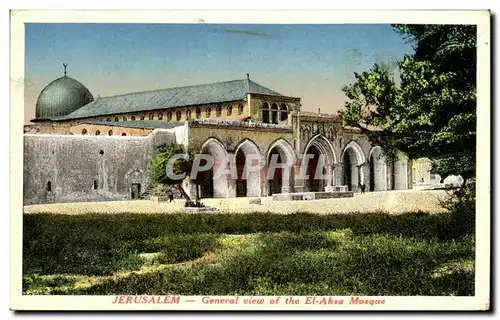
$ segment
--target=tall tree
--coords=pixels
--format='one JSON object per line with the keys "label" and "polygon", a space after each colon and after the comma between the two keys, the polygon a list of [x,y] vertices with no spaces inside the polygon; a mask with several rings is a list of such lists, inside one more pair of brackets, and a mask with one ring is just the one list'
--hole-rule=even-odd
{"label": "tall tree", "polygon": [[359,74],[355,73],[356,82],[343,88],[348,99],[344,109],[340,113],[345,123],[358,128],[370,138],[372,142],[380,145],[391,155],[396,150],[400,150],[408,154],[410,158],[428,157],[433,160],[433,172],[446,176],[450,174],[460,174],[465,178],[473,177],[475,173],[476,131],[476,27],[471,25],[394,25],[394,30],[413,43],[414,53],[403,58],[398,64],[400,80],[397,84],[389,68],[375,64],[372,69]]}

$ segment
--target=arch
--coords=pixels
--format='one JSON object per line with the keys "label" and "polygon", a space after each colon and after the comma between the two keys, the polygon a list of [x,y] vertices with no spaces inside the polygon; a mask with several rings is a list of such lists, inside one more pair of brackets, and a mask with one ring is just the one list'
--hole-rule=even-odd
{"label": "arch", "polygon": [[336,163],[337,163],[337,157],[336,159],[335,149],[332,143],[322,134],[317,134],[311,138],[304,149],[306,154],[308,149],[311,145],[315,145],[319,147],[324,153],[327,157],[327,164],[331,164],[332,165]]}
{"label": "arch", "polygon": [[172,120],[172,113],[173,112],[169,111],[167,113],[167,119],[166,119],[168,122]]}
{"label": "arch", "polygon": [[82,133],[80,134],[85,135],[87,134],[87,130],[88,129],[84,128],[82,129]]}
{"label": "arch", "polygon": [[262,106],[262,122],[264,123],[268,123],[270,122],[269,105],[266,101]]}
{"label": "arch", "polygon": [[211,116],[211,108],[209,107],[207,108],[206,109],[206,118],[210,118]]}
{"label": "arch", "polygon": [[135,116],[131,116],[131,121],[135,121],[136,120]]}
{"label": "arch", "polygon": [[187,109],[189,110],[186,110],[186,120],[190,120],[191,118],[191,110]]}
{"label": "arch", "polygon": [[163,120],[163,114],[164,113],[160,112],[158,114],[158,120]]}
{"label": "arch", "polygon": [[369,153],[368,160],[370,167],[369,191],[378,191],[387,190],[387,165],[385,156],[383,150],[380,146],[375,146],[371,148]]}
{"label": "arch", "polygon": [[123,136],[127,136],[126,132],[124,132],[120,135]]}
{"label": "arch", "polygon": [[[287,193],[291,191],[293,187],[293,166],[296,162],[296,155],[292,146],[287,141],[282,138],[279,138],[272,143],[269,147],[266,156],[267,177],[268,185],[268,196],[277,193]],[[273,172],[269,172],[272,157],[276,155],[278,156],[277,163],[286,163],[288,172],[284,172],[285,169],[281,168],[273,170]]]}
{"label": "arch", "polygon": [[119,120],[118,116],[117,118],[116,116],[114,119],[115,122],[118,122]]}
{"label": "arch", "polygon": [[113,130],[109,130],[108,133],[109,136],[112,136],[113,134]]}
{"label": "arch", "polygon": [[361,147],[356,141],[351,140],[344,148],[342,154],[341,158],[343,158],[345,153],[348,150],[346,149],[351,149],[355,152],[357,161],[357,164],[360,165],[364,164],[366,161],[365,156]]}
{"label": "arch", "polygon": [[349,191],[355,191],[359,190],[360,185],[364,185],[365,180],[363,166],[366,162],[365,156],[359,144],[354,141],[350,141],[344,148],[341,157],[343,172],[343,185],[347,186]]}
{"label": "arch", "polygon": [[[261,196],[261,178],[262,170],[245,172],[247,165],[254,166],[258,165],[262,168],[264,159],[258,146],[250,139],[243,139],[237,146],[235,150],[235,159],[238,176],[236,183],[236,196],[258,197]],[[247,159],[249,155],[252,155],[251,162]],[[254,162],[258,160],[258,164]]]}
{"label": "arch", "polygon": [[[301,172],[304,169],[309,178],[305,182],[306,191],[324,191],[325,187],[331,187],[334,183],[335,164],[337,163],[337,160],[334,147],[330,141],[322,134],[317,134],[311,138],[304,149],[304,154],[309,154],[313,156],[307,161],[307,168],[301,168]],[[321,173],[317,173],[317,170],[321,170]],[[321,163],[320,160],[324,160],[324,163]],[[304,161],[302,165],[306,164]],[[319,174],[320,179],[317,178]]]}
{"label": "arch", "polygon": [[206,152],[207,148],[213,148],[210,150],[216,151],[216,155],[215,153],[214,155],[226,157],[228,153],[226,148],[222,142],[218,139],[214,137],[209,137],[211,138],[206,139],[200,148],[200,153],[203,153],[204,149]]}
{"label": "arch", "polygon": [[200,119],[201,117],[201,110],[200,108],[196,108],[196,119]]}
{"label": "arch", "polygon": [[218,171],[220,165],[226,163],[228,156],[227,150],[222,142],[215,138],[211,137],[204,142],[200,148],[200,154],[210,154],[214,159],[214,164],[212,169],[203,172],[199,172],[200,178],[199,180],[200,194],[202,198],[216,198],[227,197],[228,189],[228,176],[223,176],[219,179],[214,179],[214,172]]}
{"label": "arch", "polygon": [[149,117],[148,115],[149,119],[149,120],[153,120],[154,118],[154,114],[153,113],[149,113]]}
{"label": "arch", "polygon": [[100,136],[101,133],[100,130],[96,130],[95,134],[96,136]]}
{"label": "arch", "polygon": [[52,185],[51,181],[48,181],[46,185],[46,190],[47,192],[51,192],[52,190]]}
{"label": "arch", "polygon": [[261,160],[263,157],[259,147],[257,146],[255,142],[248,138],[245,138],[238,143],[236,148],[235,149],[235,155],[240,149],[244,151],[243,152],[247,153],[250,151],[254,151],[260,156]]}
{"label": "arch", "polygon": [[106,118],[108,119],[105,121],[110,122],[112,121],[112,118]]}
{"label": "arch", "polygon": [[239,104],[238,109],[238,113],[239,115],[243,114],[244,110],[243,104]]}
{"label": "arch", "polygon": [[140,117],[140,120],[144,120],[145,118],[144,114],[143,116],[142,114]]}
{"label": "arch", "polygon": [[181,120],[182,116],[182,111],[177,111],[176,114],[176,120],[179,121]]}
{"label": "arch", "polygon": [[227,116],[231,116],[232,114],[233,107],[231,104],[227,106]]}
{"label": "arch", "polygon": [[125,121],[127,121],[127,117],[125,116],[123,116],[122,120]]}
{"label": "arch", "polygon": [[222,112],[222,109],[220,105],[216,107],[216,117],[220,117]]}
{"label": "arch", "polygon": [[288,165],[292,165],[296,163],[296,157],[297,159],[295,152],[293,148],[290,144],[289,142],[282,138],[279,138],[276,140],[270,145],[266,154],[266,159],[268,159],[271,151],[274,148],[278,148],[283,152],[285,157],[286,157],[286,162]]}

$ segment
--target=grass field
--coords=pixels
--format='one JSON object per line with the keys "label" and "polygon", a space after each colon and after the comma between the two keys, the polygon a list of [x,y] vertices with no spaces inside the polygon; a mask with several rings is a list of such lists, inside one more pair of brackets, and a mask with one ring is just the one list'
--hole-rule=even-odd
{"label": "grass field", "polygon": [[474,256],[475,252],[473,219],[460,219],[450,214],[411,213],[391,215],[378,212],[322,215],[303,213],[287,215],[265,213],[237,214],[208,213],[204,214],[130,214],[116,215],[94,214],[72,215],[46,214],[24,214],[23,269],[23,293],[28,294],[132,294],[243,295],[474,295]]}

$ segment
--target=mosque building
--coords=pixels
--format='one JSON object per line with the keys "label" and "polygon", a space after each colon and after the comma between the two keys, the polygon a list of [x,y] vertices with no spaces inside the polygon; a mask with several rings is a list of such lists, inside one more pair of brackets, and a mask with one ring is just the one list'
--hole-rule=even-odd
{"label": "mosque building", "polygon": [[[412,188],[411,163],[402,153],[394,162],[385,161],[382,148],[371,144],[367,137],[354,128],[344,126],[338,115],[301,111],[301,97],[284,95],[251,80],[248,74],[245,79],[130,93],[106,97],[95,97],[83,84],[67,75],[65,67],[64,75],[48,84],[41,92],[36,103],[36,116],[24,131],[24,204],[59,202],[137,199],[151,186],[147,166],[160,145],[178,143],[203,153],[212,155],[216,160],[229,156],[235,157],[239,172],[249,154],[257,155],[263,163],[263,170],[244,179],[213,179],[213,170],[207,171],[201,190],[202,197],[257,197],[311,191],[317,192],[341,190],[357,191],[363,184],[367,192]],[[279,162],[289,164],[291,175],[280,172],[268,180],[266,171],[272,155],[277,155]],[[299,157],[304,154],[314,155],[306,167],[310,178],[298,179]],[[320,155],[326,159],[321,168],[326,178],[314,179]],[[193,194],[193,186],[187,186],[187,192]]]}

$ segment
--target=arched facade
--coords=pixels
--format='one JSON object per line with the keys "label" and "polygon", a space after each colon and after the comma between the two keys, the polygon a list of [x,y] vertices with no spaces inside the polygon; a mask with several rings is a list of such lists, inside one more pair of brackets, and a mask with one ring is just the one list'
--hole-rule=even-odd
{"label": "arched facade", "polygon": [[[231,178],[224,174],[220,174],[220,178],[217,178],[218,170],[223,170],[222,166],[227,166],[226,160],[228,157],[228,153],[224,145],[218,140],[214,138],[208,138],[203,144],[200,149],[200,154],[207,154],[212,156],[214,160],[213,168],[211,170],[200,172],[201,178],[200,189],[200,196],[203,198],[221,198],[228,197],[228,180]],[[214,175],[216,176],[214,180]]]}
{"label": "arched facade", "polygon": [[[261,169],[264,168],[263,157],[259,149],[255,143],[248,139],[246,139],[239,143],[235,150],[235,159],[238,177],[235,182],[236,184],[236,196],[258,197],[262,195],[261,190],[262,190],[261,181],[263,181],[262,176],[263,173]],[[259,168],[255,170],[252,168]]]}
{"label": "arched facade", "polygon": [[[305,170],[307,177],[304,177],[304,191],[324,191],[325,188],[333,186],[335,173],[335,166],[337,162],[334,146],[322,133],[311,138],[305,148],[303,161],[301,164],[301,170]],[[305,161],[305,157],[309,158],[306,165]]]}
{"label": "arched facade", "polygon": [[354,141],[350,141],[345,147],[343,151],[341,156],[343,176],[342,177],[342,185],[346,185],[349,191],[358,191],[364,185],[366,189],[365,181],[366,161],[365,156],[361,147],[358,143]]}
{"label": "arched facade", "polygon": [[292,146],[284,139],[279,139],[270,145],[266,156],[267,180],[267,194],[270,195],[278,193],[287,193],[292,191],[294,183],[293,182],[294,165],[296,162],[296,156]]}

